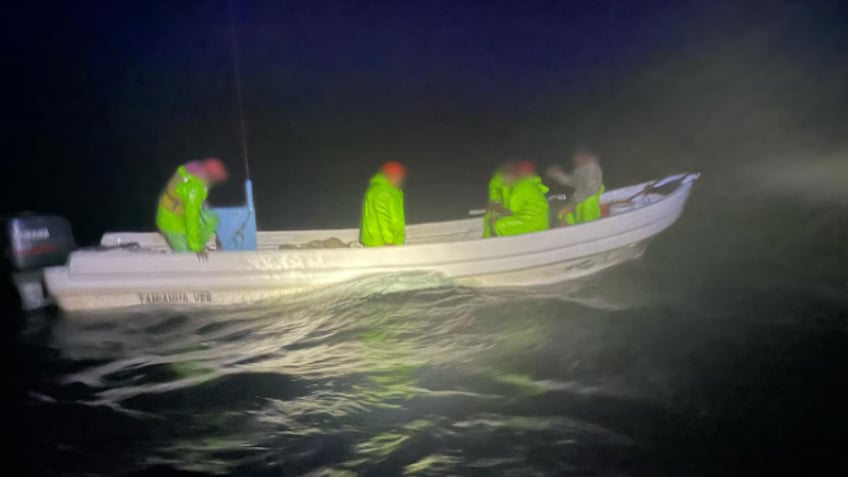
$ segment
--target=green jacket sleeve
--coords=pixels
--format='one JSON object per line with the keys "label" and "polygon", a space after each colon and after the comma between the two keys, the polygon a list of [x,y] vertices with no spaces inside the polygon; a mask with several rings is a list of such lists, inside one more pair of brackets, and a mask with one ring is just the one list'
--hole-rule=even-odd
{"label": "green jacket sleeve", "polygon": [[500,172],[496,172],[492,177],[489,183],[488,188],[488,198],[489,202],[502,203],[503,198],[502,190],[504,186],[503,176]]}
{"label": "green jacket sleeve", "polygon": [[205,244],[201,242],[200,235],[200,228],[201,212],[203,205],[203,191],[198,187],[191,184],[186,184],[184,196],[185,225],[186,237],[189,249],[195,252],[199,252],[203,250]]}

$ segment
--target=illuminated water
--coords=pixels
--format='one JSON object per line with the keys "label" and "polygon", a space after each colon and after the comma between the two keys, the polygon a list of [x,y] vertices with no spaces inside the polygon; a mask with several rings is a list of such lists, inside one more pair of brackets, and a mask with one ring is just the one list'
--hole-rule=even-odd
{"label": "illuminated water", "polygon": [[[641,259],[580,281],[534,290],[469,290],[428,275],[370,279],[292,301],[218,312],[140,311],[100,314],[3,316],[4,472],[13,476],[339,476],[346,475],[604,476],[846,475],[848,342],[848,87],[845,0],[675,2],[488,2],[342,2],[238,2],[244,96],[259,222],[264,229],[355,227],[366,180],[383,160],[402,160],[411,170],[406,195],[407,218],[415,222],[459,218],[482,202],[493,165],[513,156],[561,164],[578,143],[599,149],[609,189],[684,170],[704,172],[680,221],[657,238]],[[233,168],[233,181],[210,195],[220,205],[242,201],[240,153],[224,2],[72,2],[46,9],[43,2],[17,2],[6,14],[8,146],[4,141],[0,213],[34,209],[68,217],[81,244],[93,244],[104,230],[150,230],[156,197],[177,163],[217,154]],[[426,5],[403,13],[402,3]]]}
{"label": "illuminated water", "polygon": [[644,258],[580,281],[531,290],[474,290],[454,286],[431,274],[368,279],[290,302],[274,302],[239,310],[152,312],[143,310],[111,314],[31,317],[14,353],[18,378],[12,420],[21,458],[31,469],[58,475],[722,475],[776,469],[811,458],[828,460],[845,435],[845,391],[841,389],[848,350],[848,296],[844,278],[845,208],[831,204],[809,204],[795,211],[781,198],[746,198],[746,209],[736,209],[706,177],[680,222],[653,243]]}

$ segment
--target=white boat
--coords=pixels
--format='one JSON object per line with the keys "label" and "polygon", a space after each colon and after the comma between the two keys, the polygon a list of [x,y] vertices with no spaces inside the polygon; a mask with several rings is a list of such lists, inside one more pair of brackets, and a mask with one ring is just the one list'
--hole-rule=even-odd
{"label": "white boat", "polygon": [[[594,222],[518,236],[482,239],[482,220],[474,218],[407,226],[407,244],[400,247],[366,248],[320,248],[286,249],[280,248],[335,237],[344,242],[357,242],[358,229],[258,232],[256,250],[210,252],[206,261],[200,261],[195,254],[171,253],[164,240],[158,233],[110,233],[103,236],[101,244],[105,250],[84,250],[73,252],[65,266],[46,268],[45,279],[49,292],[64,310],[84,310],[139,306],[214,306],[244,304],[263,299],[311,290],[374,274],[432,271],[463,285],[479,287],[498,286],[528,286],[551,283],[587,275],[642,255],[648,240],[673,224],[681,214],[697,174],[677,174],[666,178],[609,191],[603,195],[602,202],[628,201],[613,208],[610,215]],[[650,186],[672,185],[673,190],[665,194],[647,193],[632,197]],[[139,244],[133,248],[122,248],[128,244]]]}

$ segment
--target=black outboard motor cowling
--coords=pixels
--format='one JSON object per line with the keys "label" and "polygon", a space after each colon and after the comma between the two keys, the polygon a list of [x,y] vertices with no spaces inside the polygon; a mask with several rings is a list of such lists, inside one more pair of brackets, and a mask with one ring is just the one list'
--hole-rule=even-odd
{"label": "black outboard motor cowling", "polygon": [[29,310],[40,308],[49,304],[43,283],[43,271],[45,267],[65,264],[70,253],[75,247],[69,223],[63,217],[31,214],[15,215],[2,219],[2,233],[0,237],[5,258],[9,263],[15,284],[20,295],[23,308]]}
{"label": "black outboard motor cowling", "polygon": [[64,218],[56,216],[36,215],[21,215],[8,218],[4,220],[4,246],[8,258],[16,271],[24,271],[43,268],[49,266],[65,264],[68,256],[75,246],[70,226]]}

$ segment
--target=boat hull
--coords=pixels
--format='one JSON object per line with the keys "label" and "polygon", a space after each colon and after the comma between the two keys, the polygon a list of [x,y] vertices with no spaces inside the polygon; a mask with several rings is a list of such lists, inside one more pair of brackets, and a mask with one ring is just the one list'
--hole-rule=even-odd
{"label": "boat hull", "polygon": [[[356,240],[356,229],[259,233],[259,251],[210,252],[208,261],[201,262],[192,254],[169,253],[158,234],[106,234],[103,245],[120,245],[132,241],[141,243],[141,250],[82,251],[73,253],[67,266],[48,268],[45,275],[48,288],[63,309],[70,311],[130,307],[230,306],[302,293],[377,274],[399,274],[424,271],[434,272],[459,284],[478,287],[539,285],[581,277],[641,256],[649,239],[672,225],[682,213],[695,176],[669,195],[646,201],[633,211],[585,224],[519,236],[481,239],[482,225],[479,218],[409,226],[407,247],[318,249],[279,249],[280,245],[337,237],[344,241]],[[626,197],[645,186],[639,184],[604,194],[605,201]]]}

